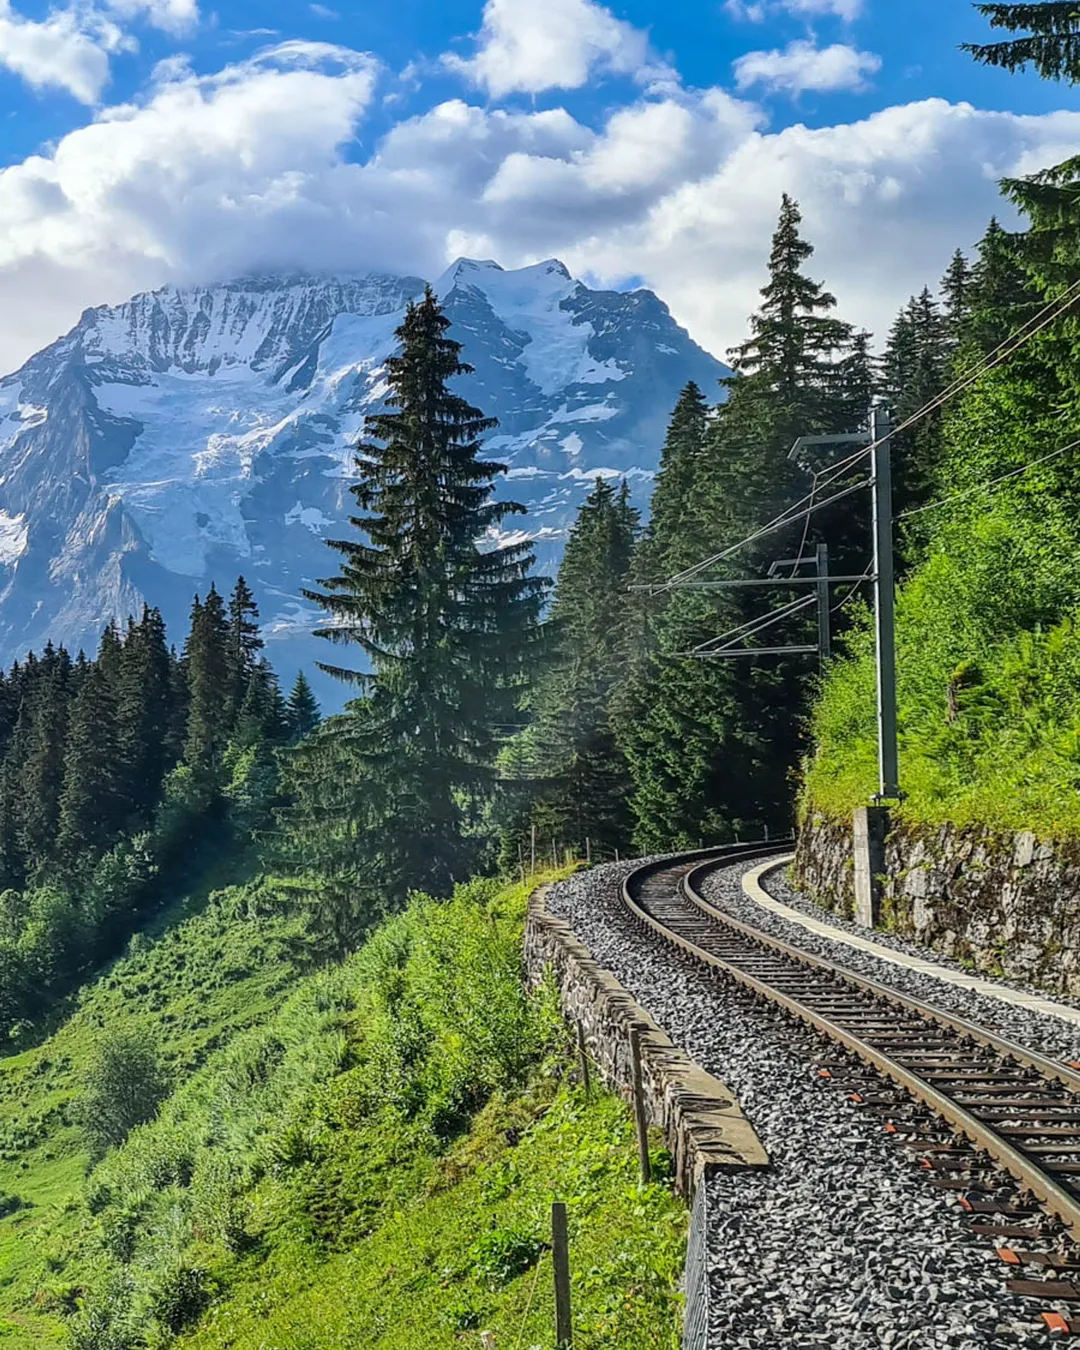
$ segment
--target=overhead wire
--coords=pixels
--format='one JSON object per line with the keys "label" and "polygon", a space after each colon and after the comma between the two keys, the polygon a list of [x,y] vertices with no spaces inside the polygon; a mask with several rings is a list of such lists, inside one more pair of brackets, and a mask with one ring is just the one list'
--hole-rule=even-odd
{"label": "overhead wire", "polygon": [[895,519],[900,520],[921,514],[926,511],[940,508],[958,500],[986,491],[1001,483],[1024,474],[1037,467],[1063,455],[1069,451],[1080,447],[1080,437],[1037,459],[986,482],[917,508],[913,508],[898,515]]}
{"label": "overhead wire", "polygon": [[[995,368],[1080,300],[1080,278],[1060,296],[1049,302],[982,359],[973,370],[958,378],[888,433],[891,438],[912,427]],[[751,543],[796,521],[808,514],[797,509],[813,501],[816,490],[834,481],[880,445],[885,438],[880,438],[860,448],[822,473],[820,482],[816,477],[811,492],[738,543],[676,574],[656,589],[661,591],[670,589],[718,562],[724,561]],[[822,509],[849,493],[845,491],[820,503],[810,510]]]}

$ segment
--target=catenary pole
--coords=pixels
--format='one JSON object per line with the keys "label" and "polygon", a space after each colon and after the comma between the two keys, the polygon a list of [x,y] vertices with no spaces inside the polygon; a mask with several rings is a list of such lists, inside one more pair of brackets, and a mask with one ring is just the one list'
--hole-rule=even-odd
{"label": "catenary pole", "polygon": [[872,486],[875,590],[875,647],[876,651],[879,759],[879,798],[885,800],[899,798],[894,578],[890,427],[889,415],[884,409],[874,408],[871,415],[871,437],[873,448]]}
{"label": "catenary pole", "polygon": [[819,650],[822,667],[831,659],[831,628],[830,595],[828,577],[828,546],[822,543],[817,545],[816,556],[816,572],[818,609]]}

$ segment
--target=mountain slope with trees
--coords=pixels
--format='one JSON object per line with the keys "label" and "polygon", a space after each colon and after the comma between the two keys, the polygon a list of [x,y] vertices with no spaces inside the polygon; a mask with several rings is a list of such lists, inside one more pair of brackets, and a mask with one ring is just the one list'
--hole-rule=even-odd
{"label": "mountain slope with trees", "polygon": [[[1080,437],[1076,289],[1080,284],[1080,221],[1075,186],[1080,177],[1080,160],[1074,159],[1021,180],[1008,180],[1002,190],[1023,211],[1024,227],[1011,234],[992,221],[962,286],[950,297],[947,377],[967,383],[939,414],[927,509],[905,522],[918,542],[918,565],[898,597],[899,706],[902,783],[906,796],[899,815],[916,821],[1033,830],[1043,838],[1075,838],[1080,828],[1080,586],[1077,579]],[[873,665],[867,626],[852,641],[852,656],[831,671],[813,715],[814,753],[807,767],[805,805],[840,816],[870,797],[874,778]],[[1066,4],[979,5],[994,27],[1022,36],[970,48],[979,61],[1012,70],[1031,64],[1044,76],[1080,79],[1075,15]]]}

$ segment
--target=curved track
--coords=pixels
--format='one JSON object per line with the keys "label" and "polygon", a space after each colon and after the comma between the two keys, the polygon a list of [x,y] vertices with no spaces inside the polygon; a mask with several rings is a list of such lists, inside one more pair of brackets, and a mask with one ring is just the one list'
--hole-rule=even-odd
{"label": "curved track", "polygon": [[[965,1136],[975,1151],[931,1145],[925,1166],[933,1171],[966,1173],[958,1183],[939,1178],[938,1185],[965,1191],[969,1210],[1015,1218],[1032,1218],[1032,1211],[1002,1202],[979,1181],[988,1171],[1003,1170],[1080,1242],[1080,1073],[952,1014],[808,954],[715,908],[701,894],[701,882],[716,868],[742,861],[749,865],[783,851],[775,846],[747,846],[688,855],[645,865],[629,875],[623,884],[623,900],[635,918],[667,943],[827,1037],[949,1124],[956,1136]],[[1071,1286],[1023,1282],[1026,1292],[1072,1299]],[[1076,1269],[1063,1255],[1040,1264]],[[1014,1224],[986,1230],[1006,1234],[1025,1231]]]}

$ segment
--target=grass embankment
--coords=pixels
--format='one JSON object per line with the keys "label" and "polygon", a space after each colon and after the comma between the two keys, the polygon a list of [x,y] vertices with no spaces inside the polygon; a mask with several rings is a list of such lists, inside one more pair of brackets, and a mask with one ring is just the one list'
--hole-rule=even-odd
{"label": "grass embankment", "polygon": [[83,1228],[80,1201],[89,1156],[77,1120],[81,1073],[101,1033],[122,1024],[143,1024],[152,1034],[163,1061],[178,1082],[191,1074],[220,1046],[279,1007],[295,977],[296,923],[281,917],[268,894],[251,886],[227,888],[210,899],[198,894],[171,913],[172,927],[163,924],[157,936],[136,935],[127,954],[79,994],[73,1011],[43,1044],[0,1060],[0,1211],[9,1210],[0,1220],[0,1343],[19,1347],[65,1345],[65,1309],[73,1292],[67,1274]]}
{"label": "grass embankment", "polygon": [[[500,1345],[546,1345],[552,1334],[550,1257],[543,1250],[551,1198],[569,1202],[579,1346],[677,1347],[686,1214],[665,1186],[637,1186],[631,1124],[622,1104],[602,1093],[588,1103],[563,1071],[562,1032],[550,990],[530,998],[521,985],[519,952],[527,889],[478,882],[444,905],[421,899],[377,929],[362,950],[340,966],[298,978],[285,937],[266,932],[273,920],[230,900],[111,972],[58,1035],[17,1068],[18,1088],[44,1122],[15,1189],[30,1205],[0,1224],[10,1338],[21,1346],[62,1345],[65,1326],[78,1350],[116,1350],[159,1345],[286,1350],[478,1345],[480,1328],[501,1331]],[[85,1159],[69,1116],[79,1041],[121,1007],[101,1000],[116,995],[128,1016],[146,1016],[169,1049],[177,1086],[154,1122],[135,1131],[82,1181]],[[194,946],[214,969],[196,989],[186,952]],[[246,934],[257,931],[266,962],[260,963]],[[231,951],[232,976],[212,953]]]}
{"label": "grass embankment", "polygon": [[[1038,630],[1000,637],[935,618],[946,606],[937,600],[956,570],[934,557],[900,594],[898,605],[898,711],[903,801],[893,814],[898,822],[985,828],[1001,832],[1030,830],[1047,840],[1080,840],[1080,626],[1070,618]],[[815,750],[806,765],[801,806],[843,820],[877,791],[876,691],[871,634],[866,626],[850,640],[851,658],[836,662],[824,682],[811,719]]]}

